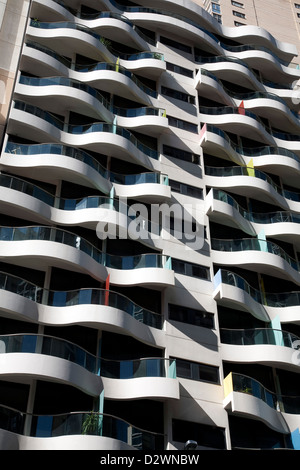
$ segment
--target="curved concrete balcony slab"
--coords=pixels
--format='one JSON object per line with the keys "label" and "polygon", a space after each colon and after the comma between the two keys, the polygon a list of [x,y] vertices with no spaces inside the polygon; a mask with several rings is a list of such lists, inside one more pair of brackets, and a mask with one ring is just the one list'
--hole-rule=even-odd
{"label": "curved concrete balcony slab", "polygon": [[[66,326],[75,324],[95,328],[100,328],[106,331],[127,335],[145,343],[162,348],[165,348],[165,335],[162,329],[163,320],[160,315],[138,306],[123,296],[114,292],[112,287],[110,291],[92,289],[70,292],[48,292],[40,288],[35,288],[35,297],[28,292],[21,292],[21,285],[17,292],[1,288],[1,310],[11,318],[22,321],[33,321],[39,324],[55,326]],[[40,292],[44,292],[44,298],[40,298]],[[99,293],[97,304],[95,299]]]}
{"label": "curved concrete balcony slab", "polygon": [[158,152],[149,148],[135,138],[128,130],[113,124],[108,124],[100,122],[85,126],[71,126],[66,130],[64,130],[64,124],[60,121],[53,119],[51,114],[40,110],[42,114],[37,115],[39,108],[28,108],[29,105],[23,104],[24,110],[13,108],[10,116],[8,132],[29,138],[31,138],[35,141],[58,143],[66,146],[77,147],[98,152],[100,147],[103,154],[112,154],[117,158],[127,161],[131,161],[151,170],[160,171],[160,163],[158,160]]}

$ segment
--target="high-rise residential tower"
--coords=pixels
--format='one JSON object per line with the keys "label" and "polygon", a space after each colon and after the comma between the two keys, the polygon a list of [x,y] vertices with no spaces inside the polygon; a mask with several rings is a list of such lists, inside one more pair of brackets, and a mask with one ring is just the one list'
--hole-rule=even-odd
{"label": "high-rise residential tower", "polygon": [[297,57],[297,48],[291,36],[267,31],[259,23],[239,28],[222,24],[199,4],[188,0],[119,1],[111,0],[0,0],[0,48],[2,143],[0,161],[0,449],[183,450],[187,441],[195,441],[198,449],[245,449],[300,448],[300,353],[300,273],[300,132]]}

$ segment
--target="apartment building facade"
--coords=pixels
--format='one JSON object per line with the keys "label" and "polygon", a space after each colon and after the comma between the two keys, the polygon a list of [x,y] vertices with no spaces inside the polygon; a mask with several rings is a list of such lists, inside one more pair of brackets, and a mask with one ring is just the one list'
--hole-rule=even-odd
{"label": "apartment building facade", "polygon": [[[300,403],[299,253],[299,182],[300,162],[298,97],[293,85],[300,77],[300,71],[292,65],[298,52],[295,46],[254,25],[243,28],[225,27],[197,3],[183,0],[130,1],[96,0],[38,0],[16,2],[8,0],[2,4],[1,47],[14,43],[11,65],[1,64],[3,110],[0,172],[0,449],[182,450],[189,439],[195,441],[198,449],[299,449]],[[11,15],[19,12],[13,40],[8,35]]]}

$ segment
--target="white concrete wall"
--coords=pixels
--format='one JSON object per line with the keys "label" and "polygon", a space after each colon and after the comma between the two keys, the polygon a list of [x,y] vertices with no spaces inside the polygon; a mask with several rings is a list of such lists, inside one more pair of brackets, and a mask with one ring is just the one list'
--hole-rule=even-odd
{"label": "white concrete wall", "polygon": [[14,82],[14,79],[17,68],[23,38],[24,30],[26,26],[27,16],[30,3],[30,0],[0,0],[0,138],[1,138],[6,120],[9,107],[11,94]]}

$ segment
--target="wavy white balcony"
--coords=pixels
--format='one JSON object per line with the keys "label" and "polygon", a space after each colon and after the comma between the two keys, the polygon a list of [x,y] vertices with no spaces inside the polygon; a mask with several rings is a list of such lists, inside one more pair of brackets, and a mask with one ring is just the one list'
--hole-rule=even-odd
{"label": "wavy white balcony", "polygon": [[299,212],[300,193],[287,190],[277,186],[269,176],[263,172],[259,170],[242,166],[226,167],[213,167],[205,166],[205,170],[207,185],[219,189],[231,191],[238,194],[245,195],[264,201],[271,204],[275,204],[281,207],[285,210]]}
{"label": "wavy white balcony", "polygon": [[273,131],[272,134],[274,138],[276,145],[280,147],[284,147],[288,150],[293,152],[300,156],[300,135],[298,134],[286,133],[277,131]]}
{"label": "wavy white balcony", "polygon": [[202,68],[198,72],[196,79],[196,88],[208,98],[216,101],[216,95],[225,105],[238,107],[243,101],[244,108],[251,111],[268,120],[270,125],[283,131],[296,132],[300,127],[299,115],[291,110],[283,98],[274,93],[276,89],[271,92],[264,90],[255,91],[244,93],[236,93],[224,86],[222,82],[214,74]]}
{"label": "wavy white balcony", "polygon": [[[83,365],[83,361],[90,359],[82,353],[79,358],[80,350],[72,347],[72,344],[56,338],[37,335],[26,335],[18,334],[16,335],[6,335],[0,337],[0,346],[1,350],[0,359],[1,369],[0,376],[3,379],[17,375],[26,379],[35,378],[44,379],[73,386],[84,392],[94,396],[99,396],[103,389],[102,381],[99,376],[92,371],[87,363]],[[77,352],[78,357],[74,357]]]}
{"label": "wavy white balcony", "polygon": [[68,326],[72,317],[72,323],[99,328],[130,336],[153,346],[165,348],[165,336],[162,331],[163,325],[163,317],[157,313],[142,307],[123,295],[113,290],[113,285],[109,290],[98,288],[77,289],[70,291],[56,291],[45,289],[26,280],[0,271],[0,282],[1,296],[0,300],[1,310],[7,313],[12,318],[55,326]]}
{"label": "wavy white balcony", "polygon": [[263,296],[261,292],[253,288],[240,276],[230,271],[220,269],[214,277],[214,290],[213,297],[217,302],[218,304],[229,308],[238,309],[248,313],[262,321],[267,322],[271,322],[267,309],[263,300]]}
{"label": "wavy white balcony", "polygon": [[268,80],[273,80],[274,74],[282,80],[286,77],[291,81],[297,79],[299,79],[300,73],[299,69],[291,67],[290,63],[281,59],[269,49],[265,47],[257,46],[254,44],[249,45],[233,46],[228,48],[224,55],[230,55],[247,63],[252,68],[262,70],[267,81]]}
{"label": "wavy white balcony", "polygon": [[251,167],[268,170],[273,173],[281,177],[282,181],[295,187],[299,186],[300,163],[300,159],[297,154],[283,147],[271,146],[262,146],[253,148],[240,146],[231,140],[227,133],[215,126],[210,125],[206,125],[206,128],[202,128],[201,146],[210,153],[224,159],[233,161],[239,165],[246,165],[251,164]]}
{"label": "wavy white balcony", "polygon": [[[264,45],[269,47],[284,59],[288,60],[297,55],[297,51],[294,45],[280,41],[263,28],[252,25],[248,25],[241,28],[223,26],[219,23],[199,5],[191,1],[185,1],[181,0],[174,2],[174,0],[154,0],[152,3],[152,9],[138,6],[133,7],[120,5],[116,0],[100,0],[103,7],[113,11],[130,13],[139,11],[145,13],[154,11],[171,16],[175,18],[181,18],[189,24],[195,24],[206,29],[208,31],[213,31],[219,35],[226,37],[229,39],[234,39],[242,43],[251,41],[258,45]],[[141,0],[139,4],[147,6],[149,5],[145,0]]]}
{"label": "wavy white balcony", "polygon": [[[123,451],[128,450],[162,450],[164,446],[164,435],[138,428],[119,418],[109,414],[94,412],[70,412],[65,414],[49,415],[30,415],[2,405],[0,409],[1,422],[0,437],[0,450],[7,450],[101,450]],[[26,435],[26,422],[31,419],[30,436]],[[143,446],[146,441],[148,446]]]}
{"label": "wavy white balcony", "polygon": [[233,97],[237,105],[243,100],[245,108],[256,113],[262,117],[268,120],[268,121],[272,127],[280,129],[285,132],[297,132],[300,128],[300,123],[299,116],[296,112],[292,111],[284,99],[278,96],[277,94],[265,91],[266,92],[255,92],[244,94],[235,94]]}
{"label": "wavy white balcony", "polygon": [[[170,30],[173,34],[175,29],[180,36],[188,37],[194,41],[200,39],[206,43],[215,53],[220,55],[225,54],[242,54],[243,58],[249,61],[253,57],[262,59],[262,65],[266,68],[266,63],[274,65],[276,69],[282,70],[288,74],[293,70],[295,75],[297,71],[288,67],[288,63],[277,57],[275,53],[265,47],[254,44],[250,45],[233,46],[229,46],[221,42],[218,38],[208,31],[199,26],[199,24],[187,18],[161,10],[138,7],[131,9],[130,7],[126,9],[126,18],[136,24],[147,28],[149,24],[157,24],[162,30]],[[40,28],[44,28],[46,23],[32,23],[32,26],[36,26]],[[32,34],[30,29],[27,33]]]}
{"label": "wavy white balcony", "polygon": [[[245,61],[229,55],[224,55],[208,57],[196,55],[195,58],[196,63],[209,72],[214,74],[218,79],[225,80],[255,91],[267,91],[272,92],[283,98],[287,99],[289,104],[293,104],[290,101],[293,96],[293,93],[291,81],[298,78],[298,74],[294,77],[286,74],[282,71],[276,71],[276,78],[279,83],[273,82],[275,76],[270,73],[268,79],[262,80],[257,72],[248,65]],[[198,87],[201,83],[201,72],[199,71],[196,76],[195,81],[195,87]]]}
{"label": "wavy white balcony", "polygon": [[52,114],[34,106],[21,102],[15,101],[11,110],[8,126],[8,133],[20,136],[35,141],[59,143],[66,146],[71,146],[94,150],[97,154],[101,146],[101,153],[108,155],[112,154],[117,158],[128,161],[132,161],[149,169],[160,171],[160,162],[158,162],[159,155],[158,151],[150,148],[145,145],[140,141],[128,130],[117,125],[100,122],[96,122],[85,125],[66,125],[59,119]]}
{"label": "wavy white balcony", "polygon": [[110,273],[110,283],[120,285],[134,285],[155,286],[159,288],[174,285],[174,272],[171,267],[171,257],[154,253],[132,256],[117,256],[104,253],[89,242],[74,233],[48,226],[32,226],[28,227],[0,227],[0,234],[1,259],[14,263],[21,263],[37,269],[45,269],[49,264],[66,269],[73,269],[74,271],[86,273],[99,280],[105,281]]}
{"label": "wavy white balcony", "polygon": [[237,203],[233,197],[221,190],[211,189],[205,200],[206,212],[209,217],[212,221],[230,226],[239,229],[252,236],[257,236],[263,229],[266,236],[283,239],[288,242],[299,246],[300,226],[300,216],[290,211],[279,211],[267,213],[258,213],[246,211]]}
{"label": "wavy white balcony", "polygon": [[156,357],[133,360],[108,360],[104,358],[95,356],[77,345],[63,339],[44,335],[22,334],[0,335],[0,350],[1,376],[5,377],[8,373],[13,374],[21,375],[47,378],[56,381],[71,384],[76,387],[91,395],[99,396],[104,388],[106,398],[115,399],[121,399],[154,398],[179,398],[179,383],[176,379],[176,369],[174,360]]}
{"label": "wavy white balcony", "polygon": [[222,130],[234,133],[254,140],[262,141],[266,145],[275,145],[275,140],[269,129],[267,129],[265,125],[257,115],[248,110],[242,110],[238,107],[227,106],[217,107],[208,107],[200,106],[199,108],[200,118],[201,122],[215,126],[219,126]]}
{"label": "wavy white balcony", "polygon": [[41,76],[45,76],[62,75],[68,78],[73,79],[100,89],[112,94],[116,94],[125,98],[142,103],[146,105],[153,105],[157,97],[157,92],[144,84],[132,73],[117,63],[97,62],[93,61],[88,65],[75,64],[51,49],[31,41],[27,41],[23,48],[21,60],[21,66],[22,70],[29,73],[33,70]]}
{"label": "wavy white balcony", "polygon": [[281,247],[274,243],[264,239],[254,238],[242,239],[211,239],[211,250],[212,259],[215,264],[227,266],[238,266],[269,275],[273,275],[277,277],[290,280],[299,285],[300,283],[299,263],[285,252]]}
{"label": "wavy white balcony", "polygon": [[[157,23],[164,30],[176,31],[186,37],[194,38],[195,32],[206,34],[203,38],[212,47],[216,50],[223,49],[223,51],[230,51],[238,49],[221,42],[219,38],[209,31],[215,20],[211,19],[209,29],[205,29],[200,25],[204,12],[201,8],[201,17],[198,16],[198,23],[195,19],[195,16],[189,11],[187,16],[182,15],[177,13],[179,5],[176,2],[176,12],[170,10],[166,11],[164,2],[163,7],[164,9],[135,6],[120,6],[117,2],[109,0],[104,3],[109,6],[110,11],[114,6],[114,11],[126,12],[126,17],[132,20],[135,24],[147,26],[149,21]],[[267,31],[249,25],[245,36],[236,28],[228,28],[221,31],[221,35],[230,37],[243,38],[247,41],[253,37],[259,44],[243,45],[237,47],[242,48],[242,50],[260,50],[265,49],[280,62],[285,59],[285,63],[297,54],[295,47],[289,44],[276,41]],[[269,49],[260,42],[264,42],[270,47],[274,50]],[[276,53],[282,56],[282,59],[276,57]],[[167,7],[172,7],[174,3],[169,3]],[[191,5],[191,10],[195,9],[195,5]],[[220,24],[216,27],[220,28]]]}
{"label": "wavy white balcony", "polygon": [[110,38],[123,44],[124,43],[131,47],[137,47],[146,50],[150,47],[148,43],[152,40],[146,37],[142,32],[138,30],[132,22],[125,16],[119,13],[108,11],[101,11],[91,14],[82,14],[78,11],[69,7],[60,0],[34,0],[31,9],[31,18],[38,18],[40,22],[49,21],[57,22],[58,21],[70,21],[82,25],[100,33],[106,38]]}
{"label": "wavy white balcony", "polygon": [[282,398],[278,397],[275,393],[268,390],[258,381],[250,377],[243,375],[234,373],[230,373],[224,380],[224,393],[225,397],[223,402],[225,409],[230,410],[230,412],[239,416],[243,416],[261,421],[275,431],[288,435],[291,431],[287,423],[284,415],[280,410],[281,402]]}
{"label": "wavy white balcony", "polygon": [[[201,115],[200,120],[211,127],[220,126],[222,131],[234,132],[239,135],[263,142],[267,146],[284,148],[288,151],[293,152],[297,154],[300,153],[300,138],[299,134],[295,134],[274,130],[268,126],[254,113],[240,106],[236,107],[225,106],[219,107],[208,107],[200,106],[199,111]],[[201,137],[201,141],[206,138],[204,134]]]}
{"label": "wavy white balcony", "polygon": [[81,226],[95,231],[99,230],[99,221],[105,221],[109,226],[110,236],[117,235],[136,240],[138,231],[144,230],[139,238],[140,242],[147,246],[161,248],[161,225],[141,217],[134,209],[127,205],[126,199],[117,199],[101,196],[92,196],[75,199],[66,199],[56,197],[37,186],[17,178],[5,175],[0,175],[0,205],[2,213],[10,215],[13,207],[15,217],[22,219],[27,218],[36,223],[65,226]]}
{"label": "wavy white balcony", "polygon": [[32,20],[27,29],[26,38],[32,41],[35,41],[47,47],[49,46],[59,54],[69,57],[76,53],[89,57],[96,62],[103,61],[110,63],[118,63],[129,71],[144,72],[147,76],[155,79],[159,77],[166,68],[163,55],[158,52],[146,51],[133,54],[126,54],[109,48],[109,43],[102,37],[89,28],[70,22],[46,23],[37,23]]}
{"label": "wavy white balcony", "polygon": [[63,116],[69,110],[89,116],[95,119],[110,123],[114,122],[117,125],[131,129],[135,129],[150,135],[158,135],[162,132],[168,129],[168,121],[165,115],[165,110],[153,107],[123,108],[114,106],[110,101],[106,100],[100,92],[91,86],[69,78],[63,77],[49,77],[45,78],[31,77],[20,75],[19,81],[15,88],[15,93],[14,95],[16,100],[26,100],[33,104],[46,109],[51,112],[55,112]]}
{"label": "wavy white balcony", "polygon": [[220,333],[222,346],[222,359],[229,362],[248,363],[259,363],[273,367],[277,367],[296,372],[298,372],[299,368],[298,351],[300,342],[300,338],[288,332],[281,330],[277,330],[269,328],[257,328],[255,329],[238,329],[234,330],[224,329],[220,329]]}
{"label": "wavy white balcony", "polygon": [[[215,56],[209,57],[196,55],[195,58],[196,63],[205,68],[208,72],[212,73],[220,79],[228,81],[232,83],[236,83],[247,88],[255,90],[264,90],[263,85],[259,79],[258,75],[251,69],[247,63],[234,57],[228,56]],[[200,69],[195,78],[195,88],[198,89],[202,84],[202,74]]]}
{"label": "wavy white balcony", "polygon": [[246,280],[239,275],[233,272],[220,269],[216,274],[214,278],[214,286],[215,290],[213,295],[218,304],[231,308],[236,308],[248,312],[261,321],[269,322],[275,318],[279,318],[281,323],[295,323],[299,322],[300,292],[296,291],[286,292],[267,292],[253,288]]}
{"label": "wavy white balcony", "polygon": [[225,106],[235,106],[235,101],[231,97],[225,90],[223,85],[219,79],[211,72],[205,69],[200,68],[195,78],[195,87],[200,94],[213,101],[223,102]]}
{"label": "wavy white balcony", "polygon": [[112,107],[108,100],[105,99],[101,93],[90,86],[68,78],[62,77],[50,77],[45,78],[29,77],[21,74],[15,88],[15,92],[14,96],[16,100],[27,100],[33,105],[37,104],[42,108],[44,107],[50,111],[55,112],[56,109],[57,114],[64,115],[67,109],[79,113],[81,109],[83,114],[92,117],[92,118],[111,123],[114,118]]}
{"label": "wavy white balcony", "polygon": [[[133,198],[147,202],[164,201],[171,198],[171,192],[167,176],[156,172],[123,175],[106,170],[96,159],[86,152],[58,144],[42,144],[26,145],[7,141],[0,163],[1,169],[13,169],[15,173],[30,176],[34,167],[35,174],[40,176],[43,181],[48,180],[63,179],[101,190],[104,194],[109,194],[114,187],[115,197],[126,198]],[[12,176],[10,181],[3,174],[0,185],[21,191],[40,199],[49,205],[54,206],[53,196],[49,197],[44,191],[35,190],[34,185],[18,183]],[[2,202],[8,199],[4,195]]]}

